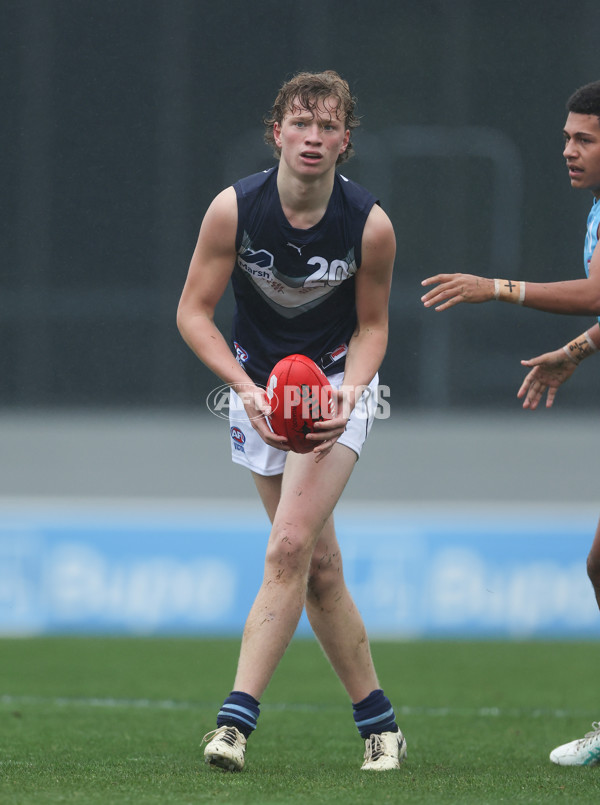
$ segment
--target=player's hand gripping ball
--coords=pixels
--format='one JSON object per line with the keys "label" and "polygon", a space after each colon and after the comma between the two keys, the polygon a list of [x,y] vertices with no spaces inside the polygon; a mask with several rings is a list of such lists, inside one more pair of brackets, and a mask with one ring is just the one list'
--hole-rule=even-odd
{"label": "player's hand gripping ball", "polygon": [[301,354],[291,354],[277,363],[270,374],[266,393],[273,411],[269,418],[274,433],[280,436],[285,436],[292,451],[299,453],[309,453],[319,443],[305,439],[307,434],[315,432],[314,423],[332,417],[335,412],[335,399],[332,388],[325,374],[315,362]]}

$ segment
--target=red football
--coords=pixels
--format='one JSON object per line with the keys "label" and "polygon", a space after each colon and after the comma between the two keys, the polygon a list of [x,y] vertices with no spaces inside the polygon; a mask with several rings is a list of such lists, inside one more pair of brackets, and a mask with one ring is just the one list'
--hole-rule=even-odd
{"label": "red football", "polygon": [[335,404],[332,394],[333,390],[325,374],[315,362],[301,354],[292,354],[279,361],[272,370],[268,380],[267,393],[272,409],[270,420],[274,432],[278,435],[286,437],[292,451],[299,453],[308,453],[318,444],[306,439],[306,434],[314,432],[314,423],[333,415]]}

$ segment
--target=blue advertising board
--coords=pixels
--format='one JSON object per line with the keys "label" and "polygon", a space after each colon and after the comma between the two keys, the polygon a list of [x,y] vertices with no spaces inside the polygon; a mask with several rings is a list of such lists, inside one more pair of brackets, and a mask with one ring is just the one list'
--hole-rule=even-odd
{"label": "blue advertising board", "polygon": [[[239,635],[262,576],[263,555],[270,525],[261,509],[243,502],[189,505],[166,502],[64,504],[23,502],[0,505],[0,635],[80,633]],[[389,638],[453,637],[518,638],[589,637],[599,634],[600,619],[584,563],[596,527],[597,511],[560,507],[431,506],[342,506],[335,517],[346,579],[371,636]],[[297,631],[303,635],[311,630],[304,616]]]}

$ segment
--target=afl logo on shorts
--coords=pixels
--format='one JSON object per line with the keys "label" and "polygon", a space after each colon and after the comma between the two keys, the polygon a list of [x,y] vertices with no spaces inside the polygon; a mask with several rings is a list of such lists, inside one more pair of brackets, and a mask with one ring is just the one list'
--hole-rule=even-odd
{"label": "afl logo on shorts", "polygon": [[244,445],[246,438],[243,432],[240,428],[234,426],[230,428],[230,433],[233,443],[234,449],[241,452],[245,452]]}

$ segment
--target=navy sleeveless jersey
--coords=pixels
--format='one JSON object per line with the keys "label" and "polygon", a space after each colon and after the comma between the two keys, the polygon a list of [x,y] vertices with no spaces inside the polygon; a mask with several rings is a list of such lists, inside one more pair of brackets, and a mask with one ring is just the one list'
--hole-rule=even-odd
{"label": "navy sleeveless jersey", "polygon": [[310,229],[297,229],[291,226],[283,213],[277,188],[277,167],[242,179],[234,184],[238,204],[237,255],[232,281],[236,304],[232,332],[234,353],[254,382],[265,385],[272,368],[281,358],[294,353],[302,353],[313,359],[329,375],[343,370],[349,341],[356,327],[355,275],[361,264],[361,241],[366,220],[376,200],[372,194],[357,184],[336,173],[333,191],[323,218]]}

